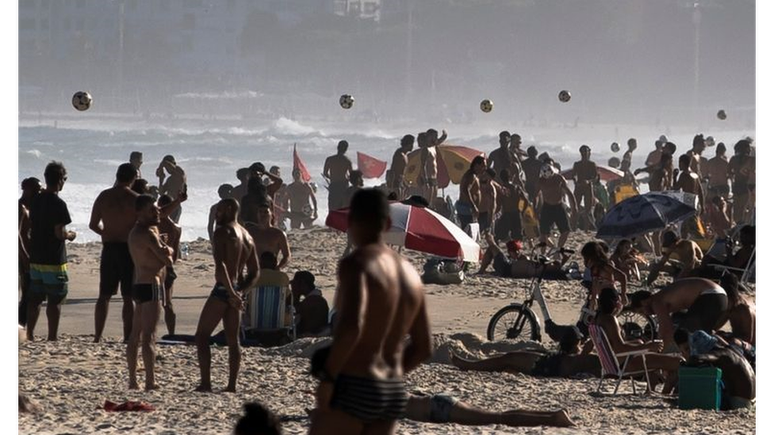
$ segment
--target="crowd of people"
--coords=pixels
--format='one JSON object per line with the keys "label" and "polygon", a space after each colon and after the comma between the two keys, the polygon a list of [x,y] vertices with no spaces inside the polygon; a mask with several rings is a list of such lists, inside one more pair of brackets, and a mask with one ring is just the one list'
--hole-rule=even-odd
{"label": "crowd of people", "polygon": [[[348,142],[339,141],[336,154],[325,160],[323,175],[327,182],[329,211],[349,206],[348,239],[354,249],[339,262],[335,323],[329,323],[329,308],[309,271],[298,271],[287,283],[297,315],[295,327],[300,335],[332,334],[333,340],[313,371],[320,381],[311,432],[394,431],[395,420],[403,416],[421,421],[456,421],[468,424],[511,421],[516,425],[572,425],[564,411],[513,411],[509,417],[490,415],[447,397],[424,399],[407,395],[403,378],[431,355],[432,339],[421,280],[414,267],[382,241],[389,227],[389,199],[424,198],[412,201],[445,213],[468,232],[479,231],[489,243],[479,273],[492,264],[498,275],[522,279],[537,274],[537,264],[522,252],[523,243],[531,243],[525,219],[533,209],[540,246],[552,246],[550,238],[556,225],[560,257],[546,266],[559,276],[571,253],[563,249],[573,228],[594,229],[607,209],[621,199],[625,186],[638,193],[636,175],[647,171],[650,191],[677,190],[697,195],[698,212],[676,231],[668,228],[643,240],[620,239],[611,253],[607,243],[592,240],[582,250],[597,324],[604,329],[615,351],[649,349],[647,368],[665,372],[665,394],[674,390],[677,370],[684,358],[727,367],[731,392],[727,408],[746,407],[754,400],[754,368],[755,304],[740,293],[736,274],[717,274],[713,264],[743,269],[754,255],[755,233],[751,224],[755,216],[755,163],[750,140],[738,141],[734,156],[727,162],[723,143],[718,143],[713,160],[701,157],[707,143],[702,135],[695,136],[691,151],[678,157],[679,171],[672,168],[677,145],[659,137],[643,168],[630,172],[637,141],[631,138],[620,165],[623,177],[602,188],[598,168],[585,144],[571,171],[572,189],[555,161],[532,145],[524,152],[520,135],[502,131],[497,150],[473,158],[461,180],[459,198],[451,211],[438,195],[438,149],[448,134],[431,129],[415,137],[421,154],[417,181],[407,179],[414,136],[403,136],[394,154],[384,187],[363,189],[363,177],[347,156]],[[156,329],[162,314],[170,336],[175,334],[176,317],[172,296],[180,250],[182,204],[188,199],[186,174],[171,154],[164,157],[156,170],[157,186],[141,178],[142,153],[132,152],[129,162],[118,166],[114,184],[97,195],[88,227],[101,237],[100,282],[94,317],[94,343],[102,341],[111,298],[121,290],[123,338],[127,346],[128,387],[137,390],[138,351],[142,353],[146,390],[155,389]],[[241,358],[239,333],[247,294],[262,278],[283,271],[293,259],[283,226],[286,219],[292,228],[308,228],[319,217],[314,185],[303,180],[300,168],[292,169],[293,183],[284,184],[279,169],[256,162],[235,172],[240,184],[219,186],[219,201],[210,208],[208,227],[215,270],[215,284],[201,312],[195,336],[201,379],[197,391],[212,391],[210,338],[222,320],[229,357],[229,380],[225,391],[236,391]],[[44,170],[45,189],[36,177],[23,180],[19,209],[20,324],[26,326],[28,339],[33,341],[41,305],[45,300],[49,340],[56,340],[62,304],[68,292],[66,242],[76,239],[67,205],[59,196],[68,178],[64,164],[52,161]],[[570,376],[582,372],[599,374],[599,361],[577,335],[562,336],[559,353],[518,352],[476,362],[453,357],[454,365],[465,370],[512,371],[541,376]],[[657,319],[662,342],[627,342],[615,317],[623,306]],[[707,234],[723,239],[738,234],[741,247],[735,251],[733,242],[719,255],[707,255],[693,239],[706,228]],[[651,269],[645,283],[652,284],[662,271],[673,271],[674,281],[658,292],[640,291],[629,294],[627,284],[641,280],[640,269]],[[642,243],[663,258],[649,265],[635,245]],[[699,349],[703,333],[712,344]],[[719,331],[729,321],[731,333]]]}

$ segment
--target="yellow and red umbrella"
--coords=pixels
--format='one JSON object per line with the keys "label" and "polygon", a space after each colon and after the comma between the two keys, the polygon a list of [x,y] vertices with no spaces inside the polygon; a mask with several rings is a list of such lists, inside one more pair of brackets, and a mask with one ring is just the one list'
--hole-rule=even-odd
{"label": "yellow and red umbrella", "polygon": [[[449,183],[459,184],[464,173],[468,170],[473,159],[477,156],[486,156],[483,152],[468,147],[450,144],[437,146],[438,185],[442,188],[448,187]],[[406,182],[413,184],[417,184],[421,170],[421,148],[410,153],[408,157],[408,163],[404,178]]]}

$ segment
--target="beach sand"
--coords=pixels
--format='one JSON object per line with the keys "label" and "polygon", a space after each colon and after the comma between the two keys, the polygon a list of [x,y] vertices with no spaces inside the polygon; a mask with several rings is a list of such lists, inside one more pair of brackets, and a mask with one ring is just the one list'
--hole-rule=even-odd
{"label": "beach sand", "polygon": [[[94,304],[97,296],[100,244],[69,244],[70,291],[67,304],[63,307],[59,342],[46,342],[47,321],[43,312],[36,333],[37,341],[19,344],[19,390],[42,408],[42,413],[19,415],[19,434],[141,433],[146,434],[229,434],[245,401],[261,401],[282,419],[285,433],[304,433],[309,426],[306,409],[313,408],[316,383],[308,374],[309,355],[322,339],[302,339],[284,347],[271,349],[244,348],[238,390],[236,394],[219,393],[225,387],[227,374],[227,349],[213,346],[213,384],[216,394],[195,393],[199,378],[195,346],[158,346],[157,379],[162,389],[152,392],[128,391],[125,346],[121,342],[121,297],[113,298],[103,344],[92,344]],[[595,396],[597,378],[551,379],[503,373],[463,372],[447,364],[450,348],[462,356],[479,357],[531,346],[556,347],[553,343],[487,343],[483,337],[490,317],[515,297],[522,299],[528,281],[503,279],[487,275],[467,277],[463,285],[425,286],[436,347],[434,358],[407,377],[408,391],[449,394],[472,405],[492,410],[523,409],[566,409],[579,426],[573,429],[539,428],[512,428],[500,425],[478,427],[430,424],[401,420],[397,432],[408,434],[432,433],[451,434],[478,433],[578,433],[599,434],[622,433],[752,433],[755,429],[755,411],[720,412],[676,409],[676,401],[656,394],[633,397],[628,383],[623,383],[618,396]],[[178,334],[193,334],[205,300],[214,283],[214,268],[207,241],[189,242],[191,255],[176,264],[175,302]],[[336,263],[346,244],[343,234],[322,228],[293,232],[288,236],[294,253],[287,273],[305,269],[312,271],[328,302],[333,302]],[[559,324],[574,323],[585,293],[576,282],[548,281],[543,288],[552,315]],[[147,413],[101,411],[104,401],[143,400],[157,409]],[[592,235],[577,232],[571,236],[570,247],[577,249]],[[408,251],[406,255],[420,271],[424,255]],[[159,337],[167,332],[162,320],[158,326]],[[581,262],[578,253],[572,259]]]}

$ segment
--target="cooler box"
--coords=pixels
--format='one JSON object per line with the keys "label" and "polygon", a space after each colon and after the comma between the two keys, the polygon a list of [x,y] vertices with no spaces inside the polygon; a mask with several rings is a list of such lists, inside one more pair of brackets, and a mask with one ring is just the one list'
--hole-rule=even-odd
{"label": "cooler box", "polygon": [[678,405],[680,409],[696,409],[719,410],[721,399],[721,380],[722,370],[714,367],[684,367],[680,366],[678,374],[679,379],[678,384],[679,392]]}

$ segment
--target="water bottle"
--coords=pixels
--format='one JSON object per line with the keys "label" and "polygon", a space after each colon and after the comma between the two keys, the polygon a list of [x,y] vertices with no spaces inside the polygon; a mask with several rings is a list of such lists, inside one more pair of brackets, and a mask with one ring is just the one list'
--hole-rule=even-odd
{"label": "water bottle", "polygon": [[188,259],[189,253],[189,247],[187,243],[184,243],[181,250],[182,256],[183,259],[186,260]]}

